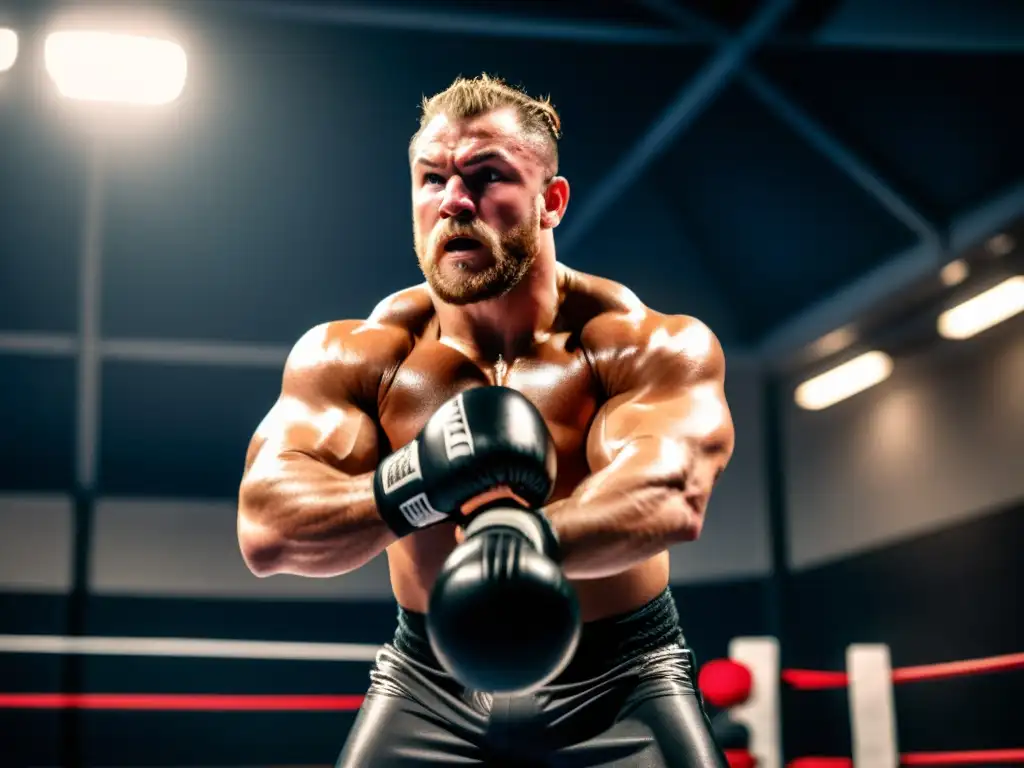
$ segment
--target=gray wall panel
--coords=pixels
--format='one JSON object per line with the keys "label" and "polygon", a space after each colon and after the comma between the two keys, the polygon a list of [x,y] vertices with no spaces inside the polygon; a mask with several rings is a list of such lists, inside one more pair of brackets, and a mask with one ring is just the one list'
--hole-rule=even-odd
{"label": "gray wall panel", "polygon": [[242,560],[236,537],[234,503],[226,501],[204,501],[136,499],[102,499],[97,506],[90,587],[94,593],[104,594],[206,597],[327,599],[350,600],[391,598],[386,560],[383,555],[352,574],[332,579],[313,579],[284,575],[260,579],[250,573]]}
{"label": "gray wall panel", "polygon": [[65,593],[69,591],[72,579],[72,558],[73,514],[71,498],[61,496],[30,496],[0,495],[0,590],[15,592]]}
{"label": "gray wall panel", "polygon": [[771,556],[768,535],[767,509],[763,454],[762,407],[762,380],[757,366],[753,362],[737,361],[728,364],[726,391],[736,430],[736,448],[730,464],[712,495],[702,536],[698,541],[672,548],[671,581],[676,584],[713,580],[725,580],[765,575],[771,571]]}
{"label": "gray wall panel", "polygon": [[927,354],[898,359],[891,378],[877,387],[817,414],[798,410],[789,400],[786,405],[788,512],[793,566],[805,567],[883,545],[964,521],[1024,497],[1024,328],[1019,322],[970,341],[940,344]]}

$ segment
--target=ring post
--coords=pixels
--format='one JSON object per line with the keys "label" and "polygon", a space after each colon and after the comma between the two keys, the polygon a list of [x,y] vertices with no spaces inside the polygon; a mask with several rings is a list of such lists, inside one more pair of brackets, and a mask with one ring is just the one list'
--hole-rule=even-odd
{"label": "ring post", "polygon": [[883,644],[855,644],[848,647],[846,655],[848,675],[848,693],[851,724],[852,750],[854,768],[896,768],[899,764],[891,661],[889,647]]}
{"label": "ring post", "polygon": [[729,658],[743,664],[750,670],[752,677],[751,694],[747,701],[732,708],[731,713],[734,720],[747,726],[750,734],[749,752],[757,759],[757,768],[782,768],[780,696],[780,651],[778,639],[772,637],[736,637],[729,643]]}

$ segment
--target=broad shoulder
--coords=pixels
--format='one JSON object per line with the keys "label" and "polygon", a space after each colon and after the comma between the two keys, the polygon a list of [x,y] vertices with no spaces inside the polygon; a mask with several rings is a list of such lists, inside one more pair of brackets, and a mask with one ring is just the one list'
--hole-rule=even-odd
{"label": "broad shoulder", "polygon": [[433,314],[429,294],[421,287],[415,286],[392,294],[379,302],[368,318],[335,320],[316,325],[305,332],[292,347],[285,366],[285,379],[314,383],[323,393],[375,402],[381,381],[403,361]]}
{"label": "broad shoulder", "polygon": [[628,314],[646,309],[644,305],[634,292],[622,284],[609,279],[575,270],[559,264],[558,269],[558,277],[562,294],[562,309],[568,324],[578,329],[582,329],[593,320],[607,314]]}
{"label": "broad shoulder", "polygon": [[434,306],[429,289],[424,282],[398,291],[386,297],[377,304],[367,319],[367,323],[387,328],[397,329],[414,337],[420,336],[428,324],[435,316]]}
{"label": "broad shoulder", "polygon": [[681,385],[703,379],[724,377],[725,358],[721,345],[715,334],[704,322],[690,315],[661,313],[647,306],[629,289],[613,281],[577,273],[576,286],[590,296],[579,304],[588,304],[592,310],[580,325],[580,340],[609,396],[646,384],[653,385],[659,382]]}

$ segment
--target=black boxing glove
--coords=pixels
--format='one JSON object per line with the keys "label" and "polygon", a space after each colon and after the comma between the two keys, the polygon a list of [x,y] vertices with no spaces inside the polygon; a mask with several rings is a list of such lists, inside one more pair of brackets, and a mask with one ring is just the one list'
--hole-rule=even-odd
{"label": "black boxing glove", "polygon": [[581,629],[577,594],[558,565],[558,545],[555,533],[542,512],[510,506],[492,507],[472,516],[465,528],[465,539],[447,558],[432,589],[427,616],[428,639],[439,661],[450,674],[469,689],[505,694],[521,694],[545,685],[563,671],[576,651]]}
{"label": "black boxing glove", "polygon": [[509,500],[502,499],[493,507],[489,506],[483,510],[472,515],[464,530],[464,542],[481,535],[492,535],[515,536],[522,539],[532,549],[557,563],[561,560],[557,536],[551,524],[542,512],[510,504]]}
{"label": "black boxing glove", "polygon": [[541,415],[529,400],[519,392],[503,387],[486,386],[466,390],[445,403],[432,415],[417,437],[381,462],[374,475],[373,492],[379,515],[398,537],[461,515],[463,505],[497,486],[505,486],[528,506],[542,506],[553,490],[556,468],[556,455],[552,438]]}

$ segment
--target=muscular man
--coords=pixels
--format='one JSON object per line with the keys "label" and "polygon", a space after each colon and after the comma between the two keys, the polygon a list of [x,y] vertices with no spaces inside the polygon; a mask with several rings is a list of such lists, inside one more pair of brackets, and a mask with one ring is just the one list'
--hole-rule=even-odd
{"label": "muscular man", "polygon": [[[695,690],[695,672],[669,589],[669,546],[698,538],[711,491],[732,453],[735,435],[723,392],[725,359],[715,335],[696,318],[654,312],[622,285],[574,270],[556,261],[554,232],[568,209],[569,183],[557,173],[560,121],[553,107],[489,77],[457,81],[424,103],[420,126],[410,145],[415,250],[426,282],[385,298],[366,319],[331,322],[312,329],[297,342],[285,366],[281,396],[259,426],[248,450],[240,494],[238,533],[242,554],[253,573],[329,577],[351,572],[386,550],[398,613],[397,634],[377,655],[367,696],[339,759],[340,768],[439,765],[648,766],[725,765]],[[557,678],[529,694],[505,696],[467,689],[446,673],[431,649],[426,628],[431,591],[451,554],[465,537],[473,499],[438,500],[448,478],[436,468],[427,514],[402,518],[373,483],[382,462],[416,440],[420,453],[439,450],[422,435],[433,414],[459,393],[496,385],[521,393],[534,405],[548,428],[558,470],[546,500],[536,511],[557,544],[549,551],[577,595],[582,627],[574,657]],[[478,445],[502,439],[497,425],[470,418]],[[495,494],[511,495],[509,485],[496,481]]]}

